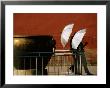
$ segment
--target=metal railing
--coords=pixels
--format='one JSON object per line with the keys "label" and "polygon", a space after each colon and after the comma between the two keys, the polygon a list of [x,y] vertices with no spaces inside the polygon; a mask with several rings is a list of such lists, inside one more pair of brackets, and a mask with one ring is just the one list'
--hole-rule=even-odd
{"label": "metal railing", "polygon": [[[14,67],[14,75],[71,75],[72,73],[72,71],[70,69],[71,65],[75,64],[74,63],[73,55],[70,50],[55,50],[55,53],[47,52],[28,52],[28,55],[27,53],[23,56],[18,56],[19,60],[23,61],[21,62],[23,63],[18,63],[17,66],[17,68]],[[82,65],[81,68],[82,70]]]}
{"label": "metal railing", "polygon": [[[74,73],[70,70],[70,68],[74,63],[74,61],[75,57],[74,59],[73,55],[70,50],[55,50],[55,52],[54,53],[50,52],[29,52],[25,54],[22,56],[17,56],[20,61],[21,59],[22,63],[18,63],[17,66],[17,70],[15,67],[14,70],[14,75],[70,75]],[[79,66],[79,67],[77,66],[77,72],[81,71],[80,72],[82,75],[82,63],[80,55],[79,56],[79,61],[81,62],[78,62]]]}

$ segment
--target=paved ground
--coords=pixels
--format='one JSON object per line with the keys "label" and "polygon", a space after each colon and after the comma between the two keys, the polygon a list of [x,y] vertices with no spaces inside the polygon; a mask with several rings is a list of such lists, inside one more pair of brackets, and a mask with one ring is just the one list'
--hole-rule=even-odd
{"label": "paved ground", "polygon": [[[70,67],[66,66],[61,66],[63,67],[59,66],[50,66],[46,69],[48,70],[48,75],[76,75],[70,71],[72,70],[67,69]],[[33,75],[34,72],[35,74],[35,70],[18,70],[14,69],[14,75]],[[92,74],[97,75],[97,67],[95,66],[88,66],[89,69]],[[84,68],[82,68],[82,75],[86,75],[84,71]]]}
{"label": "paved ground", "polygon": [[[71,72],[71,69],[70,71],[68,66],[66,66],[60,67],[62,66],[57,67],[51,66],[50,68],[49,66],[48,73],[50,75],[75,75],[75,74]],[[97,75],[97,70],[96,66],[88,66],[88,68],[92,74]],[[84,68],[82,68],[82,75],[86,75],[86,74],[84,70]]]}

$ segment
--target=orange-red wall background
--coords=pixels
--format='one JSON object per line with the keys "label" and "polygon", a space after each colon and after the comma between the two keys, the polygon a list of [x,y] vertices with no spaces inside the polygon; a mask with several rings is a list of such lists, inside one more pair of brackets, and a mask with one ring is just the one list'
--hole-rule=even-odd
{"label": "orange-red wall background", "polygon": [[[72,34],[77,31],[83,28],[86,28],[87,30],[86,34],[84,38],[84,41],[88,42],[87,48],[89,48],[96,49],[97,47],[97,14],[95,13],[15,13],[14,16],[14,35],[52,35],[56,41],[56,45],[57,49],[63,49],[63,48],[60,41],[61,33],[64,27],[69,24],[74,23],[74,26]],[[65,48],[65,49],[69,49],[69,43],[68,43]]]}

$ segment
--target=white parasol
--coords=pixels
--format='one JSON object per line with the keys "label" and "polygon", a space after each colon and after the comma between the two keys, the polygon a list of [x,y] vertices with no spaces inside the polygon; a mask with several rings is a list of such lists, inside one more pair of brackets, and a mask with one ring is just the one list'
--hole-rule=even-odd
{"label": "white parasol", "polygon": [[65,25],[65,29],[64,27],[62,34],[61,35],[61,43],[64,48],[67,43],[72,32],[72,31],[74,24],[70,24],[66,26]]}
{"label": "white parasol", "polygon": [[73,49],[77,49],[78,46],[82,40],[86,32],[86,29],[81,29],[83,30],[80,30],[76,33],[75,34],[72,40],[72,47]]}

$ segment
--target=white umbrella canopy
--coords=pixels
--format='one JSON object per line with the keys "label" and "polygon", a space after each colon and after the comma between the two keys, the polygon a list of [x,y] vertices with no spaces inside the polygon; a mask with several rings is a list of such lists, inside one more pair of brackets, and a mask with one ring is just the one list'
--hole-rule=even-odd
{"label": "white umbrella canopy", "polygon": [[80,30],[76,33],[75,34],[72,40],[72,47],[73,49],[77,49],[78,46],[82,40],[86,32],[86,29],[81,29],[83,30]]}
{"label": "white umbrella canopy", "polygon": [[68,24],[70,25],[66,25],[63,30],[61,36],[61,43],[64,48],[67,43],[72,32],[72,31],[74,24]]}

